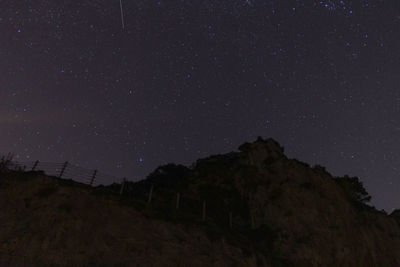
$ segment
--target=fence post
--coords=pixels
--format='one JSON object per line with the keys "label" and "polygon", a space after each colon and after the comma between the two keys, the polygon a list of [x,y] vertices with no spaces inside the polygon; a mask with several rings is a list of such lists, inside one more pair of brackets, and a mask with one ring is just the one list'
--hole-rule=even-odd
{"label": "fence post", "polygon": [[59,179],[60,177],[61,179],[64,172],[68,165],[68,161],[66,161],[63,166],[61,171],[59,175]]}
{"label": "fence post", "polygon": [[229,224],[231,230],[232,228],[232,212],[229,212]]}
{"label": "fence post", "polygon": [[38,159],[36,162],[35,160],[35,162],[31,170],[31,171],[35,171],[35,170],[37,167],[39,163]]}
{"label": "fence post", "polygon": [[125,183],[126,179],[124,177],[121,185],[120,194],[121,195],[122,195]]}
{"label": "fence post", "polygon": [[254,229],[255,229],[255,223],[254,214],[251,214],[251,228]]}
{"label": "fence post", "polygon": [[153,185],[152,183],[149,194],[148,203],[150,203],[152,198],[153,189]]}
{"label": "fence post", "polygon": [[92,186],[97,173],[97,170],[94,170],[92,177],[91,176],[90,186]]}
{"label": "fence post", "polygon": [[176,206],[176,210],[180,209],[179,208],[180,194],[181,193],[177,193]]}
{"label": "fence post", "polygon": [[204,199],[203,203],[202,214],[202,221],[204,222],[206,218],[206,202]]}

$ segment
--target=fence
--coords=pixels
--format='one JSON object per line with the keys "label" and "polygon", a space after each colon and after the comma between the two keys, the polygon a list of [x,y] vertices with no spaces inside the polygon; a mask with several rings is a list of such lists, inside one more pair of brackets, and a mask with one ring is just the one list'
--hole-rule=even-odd
{"label": "fence", "polygon": [[65,179],[70,179],[81,183],[88,184],[94,186],[103,185],[107,185],[117,181],[121,182],[123,179],[94,170],[87,169],[67,162],[62,163],[46,162],[39,161],[29,162],[24,162],[10,161],[8,168],[12,170],[33,171],[43,171],[47,175]]}
{"label": "fence", "polygon": [[[240,224],[245,225],[254,230],[256,226],[254,213],[248,210],[246,217],[236,207],[235,211],[235,205],[243,207],[242,203],[235,202],[229,203],[225,200],[220,199],[215,201],[211,198],[205,199],[194,198],[188,192],[169,192],[168,195],[159,187],[155,189],[153,184],[137,182],[130,182],[123,178],[123,179],[94,170],[90,170],[67,162],[61,163],[35,161],[33,162],[24,162],[10,161],[7,165],[8,170],[29,171],[42,171],[47,175],[65,179],[70,179],[74,181],[95,187],[103,185],[106,190],[115,194],[124,195],[124,197],[139,200],[143,203],[150,204],[156,209],[161,210],[163,214],[170,213],[176,213],[180,211],[189,210],[193,213],[191,217],[197,221],[205,222],[213,217],[214,221],[218,221],[230,229],[234,228],[235,224],[235,219],[242,217]],[[154,193],[160,200],[161,198],[163,203],[154,203]],[[243,217],[247,218],[243,222]],[[118,179],[121,183],[117,183]]]}
{"label": "fence", "polygon": [[[116,195],[125,203],[132,204],[138,207],[148,215],[155,216],[161,216],[165,219],[169,219],[180,220],[192,223],[198,223],[207,227],[208,234],[216,235],[223,237],[227,234],[238,237],[241,242],[236,244],[245,247],[251,245],[262,237],[266,237],[271,243],[271,229],[259,220],[256,222],[255,213],[249,207],[247,202],[242,199],[235,201],[231,198],[222,197],[206,197],[194,196],[192,192],[184,190],[176,191],[175,189],[167,191],[160,184],[145,180],[136,182],[132,182],[110,175],[105,174],[96,170],[90,170],[67,162],[61,163],[34,161],[36,162],[23,162],[9,161],[6,169],[26,172],[33,171],[42,171],[47,175],[65,179],[70,179],[76,182],[83,183],[94,187],[103,189]],[[0,250],[0,264],[18,261],[25,265],[30,265],[30,259],[22,255],[8,254]],[[245,215],[241,212],[245,209]],[[115,183],[119,180],[122,183]]]}

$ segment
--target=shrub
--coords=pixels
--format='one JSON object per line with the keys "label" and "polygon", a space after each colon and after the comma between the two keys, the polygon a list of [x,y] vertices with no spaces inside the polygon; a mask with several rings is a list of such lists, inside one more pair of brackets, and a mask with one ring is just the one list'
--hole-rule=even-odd
{"label": "shrub", "polygon": [[12,164],[13,155],[10,153],[6,156],[1,157],[0,162],[0,173],[9,171],[10,168]]}
{"label": "shrub", "polygon": [[329,173],[327,172],[325,167],[318,164],[317,164],[315,165],[314,165],[313,169],[317,172],[323,174],[328,174],[329,176]]}
{"label": "shrub", "polygon": [[371,197],[366,190],[361,182],[358,177],[349,177],[347,174],[343,177],[335,178],[334,181],[341,187],[345,194],[348,199],[354,203],[360,204],[364,204],[370,201]]}

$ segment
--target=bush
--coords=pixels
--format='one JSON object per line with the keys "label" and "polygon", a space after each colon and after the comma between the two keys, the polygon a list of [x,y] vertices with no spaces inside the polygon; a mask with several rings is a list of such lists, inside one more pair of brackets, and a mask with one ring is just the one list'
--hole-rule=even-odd
{"label": "bush", "polygon": [[366,190],[361,182],[358,177],[349,177],[347,174],[343,177],[335,178],[334,180],[343,190],[348,199],[354,203],[360,204],[364,204],[370,201],[371,197]]}
{"label": "bush", "polygon": [[329,176],[329,173],[327,172],[325,167],[318,164],[317,164],[315,165],[314,165],[313,169],[319,173],[324,174],[328,174]]}
{"label": "bush", "polygon": [[9,171],[10,168],[12,164],[13,155],[10,153],[6,156],[1,157],[0,162],[0,173],[6,172]]}

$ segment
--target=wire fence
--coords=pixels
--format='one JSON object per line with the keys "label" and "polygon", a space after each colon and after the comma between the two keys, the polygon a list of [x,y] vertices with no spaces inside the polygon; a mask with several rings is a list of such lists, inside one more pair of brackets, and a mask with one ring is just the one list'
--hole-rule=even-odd
{"label": "wire fence", "polygon": [[[236,236],[248,236],[256,238],[264,233],[263,222],[259,220],[256,220],[255,211],[251,209],[245,199],[227,195],[226,193],[216,192],[213,186],[206,190],[209,194],[204,195],[195,193],[193,191],[183,187],[179,189],[175,187],[170,188],[169,185],[152,181],[145,180],[134,182],[123,179],[94,170],[87,169],[67,162],[61,163],[35,161],[29,162],[19,162],[11,160],[7,162],[7,169],[11,171],[34,172],[39,171],[43,171],[45,175],[61,178],[88,185],[96,188],[95,192],[102,192],[102,190],[119,196],[124,205],[132,205],[142,211],[147,216],[153,216],[169,220],[172,219],[184,222],[197,223],[214,228],[210,233],[230,233]],[[9,265],[6,261],[12,262],[16,260],[23,261],[28,267],[30,258],[23,255],[10,254],[0,250],[0,267],[4,264]],[[241,242],[247,242],[241,239]]]}
{"label": "wire fence", "polygon": [[77,165],[72,164],[68,162],[60,163],[50,162],[34,161],[30,162],[26,162],[10,161],[8,168],[12,170],[31,171],[43,171],[47,175],[65,179],[70,179],[75,181],[93,186],[104,185],[109,185],[118,181],[122,183],[123,179],[118,177],[107,174],[99,171],[95,169],[93,170],[87,169]]}
{"label": "wire fence", "polygon": [[69,180],[95,187],[99,187],[114,194],[124,195],[124,198],[133,199],[142,203],[151,204],[154,210],[158,210],[169,216],[171,212],[184,211],[188,214],[193,213],[195,220],[204,222],[209,218],[219,222],[224,221],[224,225],[232,229],[235,223],[235,218],[242,217],[246,222],[240,221],[254,229],[255,225],[254,214],[245,207],[243,200],[236,201],[223,199],[215,195],[204,197],[194,196],[191,192],[179,191],[170,192],[164,191],[163,186],[156,184],[156,189],[153,183],[148,183],[144,180],[139,182],[127,181],[124,177],[123,179],[94,170],[87,169],[67,162],[61,163],[34,161],[30,162],[19,162],[10,160],[7,165],[7,169],[27,172],[32,171],[43,171],[45,175]]}

